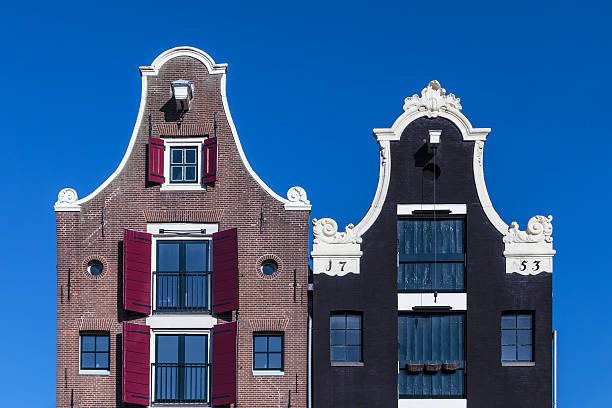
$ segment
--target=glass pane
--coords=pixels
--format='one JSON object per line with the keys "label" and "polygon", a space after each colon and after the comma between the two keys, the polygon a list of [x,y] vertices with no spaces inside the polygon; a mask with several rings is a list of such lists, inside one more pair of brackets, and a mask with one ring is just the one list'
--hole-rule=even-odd
{"label": "glass pane", "polygon": [[254,358],[254,368],[257,369],[267,369],[267,354],[265,353],[255,353]]}
{"label": "glass pane", "polygon": [[361,316],[355,315],[347,315],[347,328],[352,329],[357,329],[361,328]]}
{"label": "glass pane", "polygon": [[173,149],[175,148],[171,149],[171,163],[174,164],[179,164],[183,163],[183,150],[181,149]]}
{"label": "glass pane", "polygon": [[361,347],[359,346],[348,346],[347,348],[347,352],[348,355],[346,360],[356,362],[361,361]]}
{"label": "glass pane", "polygon": [[109,367],[109,360],[108,362],[109,355],[106,353],[96,353],[96,365],[95,365],[97,369],[108,369]]}
{"label": "glass pane", "polygon": [[265,336],[256,336],[258,337],[254,337],[254,351],[257,352],[266,352],[267,350],[267,337]]}
{"label": "glass pane", "polygon": [[282,338],[279,336],[271,336],[273,337],[269,337],[268,350],[271,352],[281,352],[282,350]]}
{"label": "glass pane", "polygon": [[95,336],[82,336],[81,341],[81,350],[84,351],[95,351]]}
{"label": "glass pane", "polygon": [[197,181],[196,178],[196,167],[194,166],[186,166],[185,169],[184,177],[184,181],[188,181],[193,182]]}
{"label": "glass pane", "polygon": [[518,322],[517,327],[520,328],[527,329],[531,329],[532,327],[532,316],[529,314],[519,314],[517,318]]}
{"label": "glass pane", "polygon": [[359,330],[347,330],[347,344],[350,345],[361,345],[361,331]]}
{"label": "glass pane", "polygon": [[95,367],[95,353],[82,353],[81,356],[81,367],[85,369],[94,369]]}
{"label": "glass pane", "polygon": [[183,168],[179,166],[172,166],[171,169],[171,181],[183,181]]}
{"label": "glass pane", "polygon": [[530,330],[518,330],[518,339],[517,343],[525,345],[532,344],[532,331]]}
{"label": "glass pane", "polygon": [[516,343],[516,330],[512,329],[508,330],[502,330],[502,345],[515,345]]}
{"label": "glass pane", "polygon": [[532,346],[518,346],[518,360],[521,361],[531,361],[532,359]]}
{"label": "glass pane", "polygon": [[207,336],[199,335],[187,335],[184,340],[184,344],[185,350],[184,349],[185,356],[184,354],[185,363],[191,364],[192,363],[207,363]]}
{"label": "glass pane", "polygon": [[502,360],[505,361],[515,361],[516,359],[516,346],[502,346]]}
{"label": "glass pane", "polygon": [[331,329],[341,329],[345,328],[345,321],[346,315],[332,315],[330,318],[330,325]]}
{"label": "glass pane", "polygon": [[185,242],[185,263],[186,271],[188,272],[207,271],[208,257],[208,242]]}
{"label": "glass pane", "polygon": [[268,368],[271,369],[276,369],[280,370],[282,367],[282,355],[279,353],[273,353],[269,354],[269,364]]}
{"label": "glass pane", "polygon": [[156,350],[157,356],[156,363],[178,363],[178,340],[179,336],[167,335],[158,335],[156,339],[157,341],[157,346]]}
{"label": "glass pane", "polygon": [[345,330],[331,330],[330,344],[333,345],[345,345]]}
{"label": "glass pane", "polygon": [[108,351],[109,349],[109,337],[107,336],[97,336],[96,341],[96,351]]}
{"label": "glass pane", "polygon": [[157,248],[157,259],[158,265],[157,267],[158,271],[167,272],[179,272],[179,242],[163,241],[165,242],[159,242]]}
{"label": "glass pane", "polygon": [[505,314],[507,315],[502,315],[501,325],[502,329],[505,329],[516,328],[516,315],[512,314]]}
{"label": "glass pane", "polygon": [[186,149],[185,152],[185,163],[188,164],[195,164],[196,162],[196,149]]}
{"label": "glass pane", "polygon": [[344,361],[346,360],[346,356],[345,347],[343,346],[332,346],[331,349],[331,360],[334,361]]}

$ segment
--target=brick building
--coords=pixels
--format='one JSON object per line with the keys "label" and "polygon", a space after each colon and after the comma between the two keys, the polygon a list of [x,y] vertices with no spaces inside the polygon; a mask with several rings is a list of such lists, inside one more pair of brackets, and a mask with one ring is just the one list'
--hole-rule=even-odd
{"label": "brick building", "polygon": [[227,65],[215,63],[204,51],[182,46],[162,53],[150,66],[141,67],[142,97],[136,124],[126,152],[117,170],[94,192],[79,200],[74,189],[62,189],[55,207],[57,222],[57,407],[113,407],[135,404],[143,406],[169,405],[176,406],[307,407],[308,242],[310,205],[303,188],[291,187],[285,199],[274,193],[253,171],[246,159],[229,111],[225,90]]}
{"label": "brick building", "polygon": [[552,357],[551,349],[552,317],[552,217],[536,216],[530,219],[524,232],[516,223],[506,224],[493,208],[486,189],[483,166],[484,145],[490,129],[472,127],[457,98],[432,81],[420,94],[406,98],[403,112],[388,129],[373,129],[380,150],[379,182],[373,202],[362,221],[339,232],[337,223],[329,218],[314,220],[313,262],[314,282],[313,300],[312,387],[314,408],[343,407],[480,408],[551,407]]}

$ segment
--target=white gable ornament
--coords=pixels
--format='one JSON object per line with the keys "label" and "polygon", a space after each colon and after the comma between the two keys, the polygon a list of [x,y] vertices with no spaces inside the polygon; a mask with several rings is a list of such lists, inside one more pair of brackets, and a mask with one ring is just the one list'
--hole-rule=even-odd
{"label": "white gable ornament", "polygon": [[552,216],[545,217],[539,215],[531,218],[528,223],[525,231],[521,231],[517,222],[512,222],[503,240],[505,244],[506,270],[507,273],[518,273],[524,275],[536,275],[540,273],[552,273],[552,258],[556,252],[553,248],[552,244],[553,240],[552,235]]}
{"label": "white gable ornament", "polygon": [[437,80],[434,80],[429,83],[427,87],[422,90],[421,97],[415,94],[413,96],[406,98],[403,108],[405,112],[413,108],[419,111],[427,111],[426,117],[437,117],[439,111],[461,111],[460,98],[455,97],[455,95],[451,93],[446,96],[446,91]]}
{"label": "white gable ornament", "polygon": [[342,276],[350,273],[359,274],[360,264],[360,258],[362,254],[360,247],[362,241],[361,237],[357,234],[355,226],[352,224],[347,225],[344,232],[339,232],[337,222],[330,218],[325,218],[321,219],[313,219],[313,243],[311,255],[313,262],[313,273],[318,274],[325,274],[333,276]]}

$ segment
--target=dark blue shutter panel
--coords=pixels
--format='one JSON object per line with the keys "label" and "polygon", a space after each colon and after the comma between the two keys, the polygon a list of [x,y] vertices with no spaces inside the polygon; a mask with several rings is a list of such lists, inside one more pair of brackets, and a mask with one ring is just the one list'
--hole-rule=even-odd
{"label": "dark blue shutter panel", "polygon": [[211,183],[216,181],[217,177],[217,138],[213,137],[205,140],[203,145],[202,152],[202,183]]}
{"label": "dark blue shutter panel", "polygon": [[150,399],[150,379],[149,375],[150,371],[150,326],[123,322],[122,341],[122,398],[124,403],[128,403],[147,406]]}
{"label": "dark blue shutter panel", "polygon": [[165,148],[163,139],[155,138],[150,138],[148,146],[148,181],[155,183],[162,183],[165,181],[164,174],[164,152]]}
{"label": "dark blue shutter panel", "polygon": [[212,405],[213,407],[236,403],[237,387],[236,372],[237,356],[237,322],[235,321],[230,323],[218,324],[213,327],[212,386]]}
{"label": "dark blue shutter panel", "polygon": [[239,305],[238,292],[238,245],[237,228],[221,231],[213,234],[213,313],[218,313],[237,310]]}
{"label": "dark blue shutter panel", "polygon": [[151,234],[130,230],[124,230],[123,253],[123,302],[125,310],[143,313],[150,314],[151,308]]}

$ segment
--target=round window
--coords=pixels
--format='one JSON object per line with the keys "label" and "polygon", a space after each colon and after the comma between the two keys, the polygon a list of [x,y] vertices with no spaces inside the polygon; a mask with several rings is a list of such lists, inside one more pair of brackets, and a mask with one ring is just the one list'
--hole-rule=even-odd
{"label": "round window", "polygon": [[278,269],[278,264],[274,260],[270,259],[263,261],[261,268],[262,273],[269,276],[275,274]]}
{"label": "round window", "polygon": [[87,266],[87,272],[93,276],[97,276],[100,275],[103,271],[103,265],[100,261],[96,260],[91,260]]}
{"label": "round window", "polygon": [[425,165],[423,169],[423,177],[428,180],[431,180],[438,179],[440,175],[441,171],[439,166],[430,163],[430,164]]}

